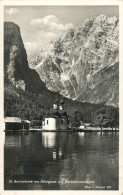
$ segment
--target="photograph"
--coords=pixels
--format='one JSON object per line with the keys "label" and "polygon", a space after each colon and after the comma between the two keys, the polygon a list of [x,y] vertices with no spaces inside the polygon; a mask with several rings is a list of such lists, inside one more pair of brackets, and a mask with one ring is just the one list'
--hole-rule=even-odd
{"label": "photograph", "polygon": [[102,191],[119,191],[119,106],[119,25],[120,21],[119,14],[119,5],[94,5],[74,5],[28,5],[5,4],[3,10],[3,73],[4,93],[3,97],[4,101],[4,149],[4,191],[29,190],[53,190]]}

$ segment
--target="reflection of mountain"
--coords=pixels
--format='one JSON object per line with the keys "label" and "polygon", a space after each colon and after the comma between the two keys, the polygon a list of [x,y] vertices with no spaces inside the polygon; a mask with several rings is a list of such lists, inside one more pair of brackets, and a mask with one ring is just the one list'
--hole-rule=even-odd
{"label": "reflection of mountain", "polygon": [[[96,134],[86,133],[56,133],[28,133],[27,135],[20,133],[22,134],[8,135],[6,136],[5,145],[5,178],[9,179],[13,177],[16,178],[32,180],[48,180],[54,181],[59,180],[68,181],[95,181],[94,185],[112,185],[112,189],[113,187],[117,188],[118,166],[118,158],[117,154],[118,148],[117,140],[118,136],[110,134],[104,134],[102,135],[98,133]],[[84,189],[85,184],[45,184],[37,184],[37,189]],[[14,189],[16,185],[18,189],[34,189],[35,185],[30,186],[26,184],[25,186],[21,184],[15,185],[14,183],[13,187]],[[9,144],[14,141],[14,144]]]}

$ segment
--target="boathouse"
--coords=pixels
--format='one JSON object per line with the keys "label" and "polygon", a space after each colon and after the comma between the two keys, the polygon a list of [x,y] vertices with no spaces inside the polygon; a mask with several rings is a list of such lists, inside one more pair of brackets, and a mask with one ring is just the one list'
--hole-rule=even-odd
{"label": "boathouse", "polygon": [[27,120],[22,120],[21,118],[17,117],[5,117],[4,120],[5,127],[3,128],[6,130],[23,130],[24,129],[29,130],[29,127],[31,122]]}
{"label": "boathouse", "polygon": [[53,104],[53,108],[50,111],[49,115],[45,116],[42,122],[42,129],[47,130],[67,130],[68,128],[68,117],[67,113],[64,109],[64,102],[63,100],[59,101],[58,100]]}

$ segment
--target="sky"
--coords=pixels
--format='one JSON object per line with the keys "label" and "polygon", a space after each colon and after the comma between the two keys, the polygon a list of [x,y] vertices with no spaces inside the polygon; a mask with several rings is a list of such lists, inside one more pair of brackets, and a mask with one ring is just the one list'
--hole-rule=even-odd
{"label": "sky", "polygon": [[4,21],[10,21],[15,23],[20,27],[22,39],[23,39],[24,45],[26,49],[28,58],[31,58],[36,53],[41,50],[45,50],[47,47],[49,42],[54,40],[59,36],[65,32],[66,30],[82,24],[87,18],[100,15],[103,14],[107,16],[117,16],[118,18],[119,10],[118,6],[5,6],[4,13]]}

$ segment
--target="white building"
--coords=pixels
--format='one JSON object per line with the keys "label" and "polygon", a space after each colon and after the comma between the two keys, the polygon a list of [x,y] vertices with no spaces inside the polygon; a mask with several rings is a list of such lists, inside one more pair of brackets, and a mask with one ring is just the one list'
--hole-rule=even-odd
{"label": "white building", "polygon": [[68,119],[66,111],[63,108],[64,103],[62,100],[61,102],[57,101],[53,106],[53,108],[50,112],[50,115],[45,117],[44,118],[43,122],[42,123],[42,128],[45,130],[67,130],[68,128]]}

